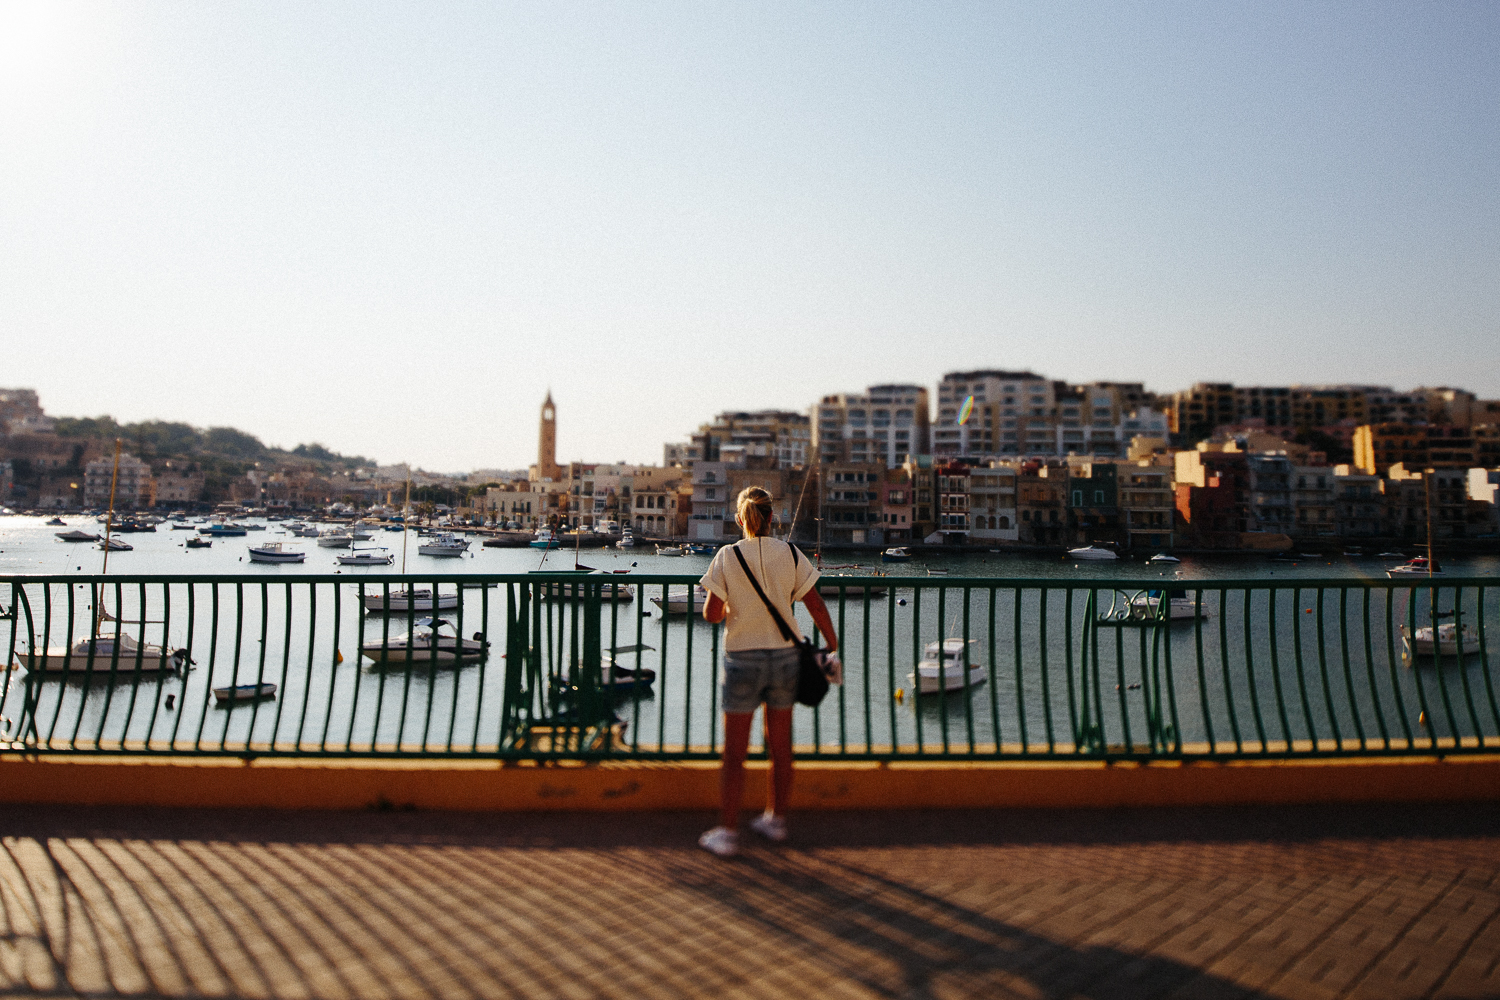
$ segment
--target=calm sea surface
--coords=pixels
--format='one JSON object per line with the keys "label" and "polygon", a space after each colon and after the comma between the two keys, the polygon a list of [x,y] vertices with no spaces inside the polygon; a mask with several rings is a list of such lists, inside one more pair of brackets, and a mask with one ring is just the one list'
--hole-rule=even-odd
{"label": "calm sea surface", "polygon": [[[887,571],[894,589],[885,597],[851,596],[837,615],[847,676],[818,712],[797,711],[798,741],[862,751],[884,747],[1065,749],[1091,724],[1109,745],[1179,738],[1256,748],[1309,738],[1351,740],[1500,732],[1491,652],[1442,667],[1413,670],[1401,659],[1399,625],[1426,621],[1427,590],[1373,591],[1367,608],[1363,591],[1223,591],[1218,581],[1381,580],[1394,558],[1327,556],[1275,561],[1266,556],[1185,557],[1178,566],[1158,567],[1135,560],[1093,564],[1022,554],[926,555],[896,566],[836,552],[824,562],[859,564],[836,572]],[[340,747],[375,744],[463,751],[496,743],[504,691],[505,589],[465,589],[461,612],[447,616],[467,634],[486,632],[493,654],[482,664],[440,670],[379,668],[357,654],[360,644],[405,632],[405,619],[364,615],[358,602],[360,579],[400,572],[402,534],[381,532],[360,547],[387,545],[397,556],[393,568],[339,568],[332,551],[271,526],[194,551],[182,545],[194,532],[169,530],[123,535],[135,550],[109,554],[109,575],[242,576],[250,585],[198,584],[109,589],[104,605],[150,642],[189,649],[197,665],[186,676],[108,681],[101,677],[40,683],[35,715],[43,739],[171,739],[179,745],[235,747],[254,740]],[[619,704],[628,740],[644,749],[712,745],[718,737],[716,629],[697,619],[660,614],[661,583],[632,589],[633,601],[604,605],[604,646],[647,645],[640,661],[660,674],[649,695]],[[1090,585],[1103,605],[1118,599],[1111,582],[1186,585],[1202,594],[1206,619],[1171,626],[1157,648],[1150,629],[1100,628],[1097,650],[1083,648]],[[102,533],[103,525],[74,516],[64,529],[31,517],[0,517],[0,575],[96,575],[104,557],[94,544],[59,542],[53,533],[73,528]],[[405,539],[407,575],[508,574],[573,567],[573,552],[473,547],[461,560],[419,556],[414,532]],[[988,682],[945,697],[913,698],[911,672],[927,641],[964,637]],[[55,646],[87,634],[93,611],[89,587],[58,585],[28,590],[35,630]],[[698,575],[710,557],[662,558],[643,550],[583,549],[581,563],[610,573]],[[567,604],[546,602],[532,637],[548,669],[564,675],[577,657],[578,627]],[[1437,603],[1498,636],[1497,589],[1439,593]],[[210,687],[262,680],[279,684],[277,699],[225,709],[213,706]],[[309,553],[301,565],[251,564],[245,550],[264,540],[284,541]],[[1500,557],[1474,555],[1444,560],[1449,576],[1500,578]],[[1057,581],[1047,592],[963,588],[972,577]],[[12,670],[0,714],[14,724],[23,686]],[[348,584],[292,585],[300,576],[336,574]]]}

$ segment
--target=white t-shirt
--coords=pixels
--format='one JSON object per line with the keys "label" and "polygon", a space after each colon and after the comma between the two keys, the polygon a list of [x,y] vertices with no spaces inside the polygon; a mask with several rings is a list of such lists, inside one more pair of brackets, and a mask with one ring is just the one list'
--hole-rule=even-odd
{"label": "white t-shirt", "polygon": [[740,540],[731,546],[721,546],[700,582],[709,593],[720,598],[727,606],[725,640],[725,651],[788,648],[795,643],[783,637],[779,628],[747,577],[732,549],[739,550],[768,598],[773,602],[787,624],[801,635],[791,606],[812,588],[820,574],[806,556],[794,550],[790,544],[773,538],[757,537]]}

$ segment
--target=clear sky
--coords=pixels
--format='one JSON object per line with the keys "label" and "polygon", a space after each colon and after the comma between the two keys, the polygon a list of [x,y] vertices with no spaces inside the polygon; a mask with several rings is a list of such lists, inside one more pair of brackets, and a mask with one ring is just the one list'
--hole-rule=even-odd
{"label": "clear sky", "polygon": [[1500,3],[703,3],[216,2],[0,3],[0,386],[38,388],[48,412],[236,426],[287,448],[303,441],[430,468],[521,467],[534,459],[538,405],[550,386],[558,405],[560,459],[645,461],[723,408],[806,407],[823,394],[975,367],[1031,368],[1052,378],[1138,380],[1164,392],[1201,380],[1456,385],[1500,396]]}

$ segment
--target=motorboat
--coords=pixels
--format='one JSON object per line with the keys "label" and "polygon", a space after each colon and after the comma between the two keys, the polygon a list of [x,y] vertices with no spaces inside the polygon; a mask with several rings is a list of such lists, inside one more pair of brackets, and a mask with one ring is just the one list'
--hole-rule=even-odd
{"label": "motorboat", "polygon": [[1437,640],[1434,644],[1434,629],[1430,626],[1419,627],[1413,630],[1404,625],[1401,628],[1405,658],[1409,660],[1415,657],[1454,656],[1478,654],[1481,650],[1480,636],[1473,626],[1465,625],[1461,627],[1450,622],[1437,625]]}
{"label": "motorboat", "polygon": [[66,522],[59,517],[54,517],[44,523],[48,526],[66,526]]}
{"label": "motorboat", "polygon": [[266,525],[252,522],[246,522],[243,526],[249,531],[262,531],[266,530]]}
{"label": "motorboat", "polygon": [[112,528],[113,532],[132,533],[156,532],[156,525],[134,518],[127,517],[114,524]]}
{"label": "motorboat", "polygon": [[364,541],[369,540],[373,537],[373,533],[378,530],[378,526],[361,523],[355,523],[349,527],[349,533],[355,541]]}
{"label": "motorboat", "polygon": [[680,557],[685,555],[685,548],[682,546],[665,546],[658,544],[656,547],[656,555],[667,557]]}
{"label": "motorboat", "polygon": [[713,555],[717,547],[710,544],[688,544],[683,547],[688,554],[699,555]]}
{"label": "motorboat", "polygon": [[418,546],[418,553],[426,556],[449,557],[456,557],[464,555],[469,550],[470,542],[451,533],[445,532],[436,535]]}
{"label": "motorboat", "polygon": [[184,521],[173,521],[170,526],[170,530],[177,531],[195,531],[195,525]]}
{"label": "motorboat", "polygon": [[1393,558],[1400,559],[1405,558],[1405,554],[1401,552],[1391,551],[1377,553],[1377,558]]}
{"label": "motorboat", "polygon": [[302,563],[306,557],[305,552],[285,548],[281,542],[269,542],[261,545],[250,546],[248,551],[252,562],[265,563]]}
{"label": "motorboat", "polygon": [[[656,671],[639,665],[639,653],[654,649],[648,645],[628,645],[610,649],[601,662],[602,684],[605,690],[617,696],[635,693],[648,693],[656,677]],[[635,654],[637,666],[632,669],[618,664],[618,658],[626,654]]]}
{"label": "motorboat", "polygon": [[1197,593],[1178,588],[1164,591],[1160,590],[1150,590],[1134,595],[1130,601],[1131,611],[1138,612],[1149,621],[1154,621],[1160,613],[1161,602],[1165,598],[1168,605],[1167,618],[1172,621],[1191,620],[1209,617],[1209,611],[1206,601],[1202,604],[1201,609]]}
{"label": "motorboat", "polygon": [[212,688],[212,692],[217,704],[221,705],[244,701],[251,701],[274,698],[278,689],[276,683],[262,682]]}
{"label": "motorboat", "polygon": [[538,549],[555,549],[560,547],[561,542],[549,528],[538,529],[528,547]]}
{"label": "motorboat", "polygon": [[1177,564],[1182,561],[1178,558],[1166,553],[1157,553],[1149,558],[1147,562],[1151,564]]}
{"label": "motorboat", "polygon": [[184,544],[185,548],[193,549],[200,548],[207,548],[212,546],[212,540],[208,538],[200,536],[194,536],[187,539]]}
{"label": "motorboat", "polygon": [[336,557],[337,564],[344,566],[354,566],[391,565],[394,561],[394,555],[385,549],[373,549],[355,550],[347,554],[341,554]]}
{"label": "motorboat", "polygon": [[1425,577],[1442,575],[1443,571],[1437,564],[1426,557],[1418,556],[1403,564],[1389,568],[1387,574],[1389,578],[1412,577]]}
{"label": "motorboat", "polygon": [[627,528],[622,531],[622,536],[614,545],[620,549],[626,549],[635,547],[636,543],[631,529]]}
{"label": "motorboat", "polygon": [[448,610],[457,608],[459,603],[459,593],[439,593],[434,604],[433,592],[428,588],[408,589],[399,590],[366,592],[361,598],[365,611],[373,613]]}
{"label": "motorboat", "polygon": [[325,548],[349,548],[354,540],[352,535],[347,532],[336,529],[319,532],[317,539],[317,546]]}
{"label": "motorboat", "polygon": [[822,574],[817,587],[819,594],[825,596],[836,596],[841,593],[847,596],[862,596],[867,593],[874,597],[885,597],[889,588],[880,585],[852,584],[839,584],[839,580],[844,574]]}
{"label": "motorboat", "polygon": [[707,603],[708,593],[701,585],[695,585],[691,591],[669,587],[665,601],[660,595],[649,598],[665,614],[699,614]]}
{"label": "motorboat", "polygon": [[884,550],[881,556],[883,562],[892,563],[903,563],[911,561],[912,555],[909,549],[905,547],[892,547]]}
{"label": "motorboat", "polygon": [[486,643],[476,639],[461,639],[450,622],[440,618],[422,618],[417,621],[410,632],[388,638],[379,638],[361,645],[361,654],[378,663],[454,665],[481,660],[486,654]]}
{"label": "motorboat", "polygon": [[243,525],[233,524],[225,522],[220,522],[198,528],[198,533],[214,537],[238,537],[247,535],[247,530]]}
{"label": "motorboat", "polygon": [[103,550],[110,551],[129,551],[133,550],[133,546],[120,539],[111,537],[100,541],[98,547]]}
{"label": "motorboat", "polygon": [[925,658],[917,663],[917,670],[907,677],[920,694],[930,694],[955,691],[985,683],[988,675],[982,666],[967,662],[967,648],[978,641],[952,637],[939,642],[929,642],[924,649]]}
{"label": "motorboat", "polygon": [[[586,596],[588,587],[597,587],[601,601],[622,603],[634,601],[633,589],[630,585],[609,580],[607,574],[599,573],[584,573],[579,575],[584,578],[576,582],[549,582],[541,586],[541,596],[545,599],[569,599]],[[554,572],[544,570],[536,572]]]}
{"label": "motorboat", "polygon": [[75,529],[65,532],[59,532],[55,533],[55,537],[68,542],[89,542],[100,541],[101,535],[86,532]]}
{"label": "motorboat", "polygon": [[1084,561],[1111,561],[1119,558],[1117,553],[1112,550],[1090,545],[1068,550],[1067,554],[1069,559]]}
{"label": "motorboat", "polygon": [[189,659],[187,649],[169,651],[158,645],[140,643],[130,635],[121,632],[110,635],[99,635],[77,641],[70,647],[49,648],[34,656],[18,655],[17,665],[45,675],[67,674],[81,678],[91,671],[94,678],[113,669],[119,674],[139,672],[154,674],[179,671]]}

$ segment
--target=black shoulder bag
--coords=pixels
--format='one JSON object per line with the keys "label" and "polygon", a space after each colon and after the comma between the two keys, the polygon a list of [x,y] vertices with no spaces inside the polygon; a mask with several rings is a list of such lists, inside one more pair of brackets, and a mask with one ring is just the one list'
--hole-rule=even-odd
{"label": "black shoulder bag", "polygon": [[731,548],[755,591],[764,603],[784,638],[795,643],[799,654],[799,667],[797,687],[795,698],[798,703],[813,707],[819,705],[829,690],[829,680],[818,663],[816,647],[788,625],[777,609],[764,592],[737,545]]}

